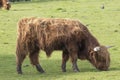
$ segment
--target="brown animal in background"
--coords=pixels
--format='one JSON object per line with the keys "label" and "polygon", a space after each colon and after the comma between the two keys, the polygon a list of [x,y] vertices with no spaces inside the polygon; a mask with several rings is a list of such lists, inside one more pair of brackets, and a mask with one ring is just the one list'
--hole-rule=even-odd
{"label": "brown animal in background", "polygon": [[106,47],[105,46],[101,46],[98,42],[91,34],[86,27],[77,20],[66,19],[62,19],[44,18],[24,18],[20,20],[18,24],[18,33],[16,51],[16,56],[17,70],[18,74],[22,74],[22,70],[21,68],[24,58],[25,60],[26,55],[30,55],[29,56],[31,63],[31,64],[35,65],[37,70],[42,73],[44,72],[44,71],[39,63],[38,57],[40,49],[45,51],[47,56],[49,57],[51,54],[53,50],[61,50],[63,51],[62,56],[62,65],[61,67],[63,72],[66,72],[66,63],[68,60],[70,56],[72,64],[73,65],[73,69],[75,72],[79,72],[79,70],[77,64],[77,59],[86,59],[90,61],[97,69],[103,70],[107,70],[109,66],[110,60],[109,52],[108,52]]}
{"label": "brown animal in background", "polygon": [[2,7],[6,9],[7,10],[9,10],[11,8],[11,4],[10,4],[9,0],[0,0],[0,8],[2,8]]}

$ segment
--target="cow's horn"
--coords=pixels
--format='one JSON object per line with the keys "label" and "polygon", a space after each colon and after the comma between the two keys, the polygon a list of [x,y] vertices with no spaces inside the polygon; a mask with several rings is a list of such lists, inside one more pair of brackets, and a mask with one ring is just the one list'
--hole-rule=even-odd
{"label": "cow's horn", "polygon": [[110,48],[115,46],[106,46],[106,48]]}
{"label": "cow's horn", "polygon": [[100,47],[96,47],[95,46],[94,51],[99,51],[100,49]]}

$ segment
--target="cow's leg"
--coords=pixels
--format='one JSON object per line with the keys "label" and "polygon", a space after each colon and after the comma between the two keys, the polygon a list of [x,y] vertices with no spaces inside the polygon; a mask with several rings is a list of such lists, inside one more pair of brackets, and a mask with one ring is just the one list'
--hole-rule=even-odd
{"label": "cow's leg", "polygon": [[18,47],[17,45],[16,54],[16,61],[17,69],[16,67],[18,74],[22,74],[22,64],[27,54],[27,51],[23,49],[22,50],[20,46]]}
{"label": "cow's leg", "polygon": [[71,59],[72,63],[72,67],[74,72],[79,72],[79,69],[77,65],[77,59],[72,57]]}
{"label": "cow's leg", "polygon": [[31,63],[32,64],[36,66],[37,71],[42,72],[40,73],[44,73],[44,71],[39,63],[39,50],[36,51],[32,52],[31,52],[29,56]]}
{"label": "cow's leg", "polygon": [[69,54],[67,50],[63,50],[62,57],[62,63],[61,67],[63,72],[66,72],[66,62],[67,62],[69,58]]}
{"label": "cow's leg", "polygon": [[79,72],[79,70],[77,64],[78,52],[78,47],[76,45],[72,44],[71,43],[68,47],[69,54],[71,59],[73,71],[78,72]]}

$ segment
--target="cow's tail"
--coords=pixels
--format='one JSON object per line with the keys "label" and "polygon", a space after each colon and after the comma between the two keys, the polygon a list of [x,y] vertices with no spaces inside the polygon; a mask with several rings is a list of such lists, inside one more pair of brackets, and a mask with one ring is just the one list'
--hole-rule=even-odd
{"label": "cow's tail", "polygon": [[25,29],[26,25],[24,24],[26,24],[26,20],[25,19],[21,19],[18,23],[17,32],[17,36],[16,49],[16,58],[18,63],[22,61],[22,59],[26,56],[28,52],[25,40],[25,35],[26,37],[25,31],[26,33]]}

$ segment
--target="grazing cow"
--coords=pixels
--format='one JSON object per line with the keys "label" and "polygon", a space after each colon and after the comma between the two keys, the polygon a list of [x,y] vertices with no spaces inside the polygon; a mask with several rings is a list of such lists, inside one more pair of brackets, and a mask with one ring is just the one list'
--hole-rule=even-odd
{"label": "grazing cow", "polygon": [[11,6],[10,2],[8,1],[10,0],[0,0],[0,8],[2,8],[2,7],[6,9],[7,10],[9,10]]}
{"label": "grazing cow", "polygon": [[70,57],[73,66],[72,66],[74,71],[76,72],[80,72],[79,71],[77,64],[77,60],[78,58],[82,60],[86,59],[92,63],[97,69],[103,70],[107,70],[109,66],[110,62],[110,57],[106,47],[99,44],[95,37],[92,36],[92,35],[87,28],[87,27],[82,24],[77,20],[63,19],[44,18],[24,18],[20,20],[18,24],[18,32],[16,50],[16,60],[17,70],[18,74],[22,74],[22,70],[21,68],[23,61],[28,53],[31,63],[31,64],[35,65],[37,70],[42,73],[44,72],[44,71],[39,63],[38,57],[40,49],[45,51],[47,56],[49,57],[51,54],[53,50],[61,50],[63,51],[62,56],[62,65],[61,67],[63,72],[66,72],[66,63]]}

